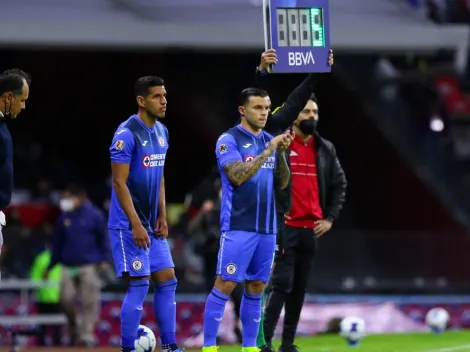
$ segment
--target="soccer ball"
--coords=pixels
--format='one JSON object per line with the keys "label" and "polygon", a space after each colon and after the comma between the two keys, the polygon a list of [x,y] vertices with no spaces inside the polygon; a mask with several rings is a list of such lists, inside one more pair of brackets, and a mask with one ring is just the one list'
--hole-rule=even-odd
{"label": "soccer ball", "polygon": [[448,322],[450,317],[448,312],[445,309],[437,307],[432,309],[427,313],[425,320],[426,321],[426,325],[430,328],[432,332],[436,333],[440,333],[444,331],[447,327]]}
{"label": "soccer ball", "polygon": [[365,323],[363,319],[356,317],[346,317],[341,321],[340,326],[340,335],[347,340],[349,346],[354,346],[358,344],[360,340],[364,337],[365,333]]}
{"label": "soccer ball", "polygon": [[155,350],[156,344],[156,339],[154,333],[148,327],[143,325],[139,325],[138,331],[137,338],[135,341],[135,345],[134,345],[136,352],[152,352]]}

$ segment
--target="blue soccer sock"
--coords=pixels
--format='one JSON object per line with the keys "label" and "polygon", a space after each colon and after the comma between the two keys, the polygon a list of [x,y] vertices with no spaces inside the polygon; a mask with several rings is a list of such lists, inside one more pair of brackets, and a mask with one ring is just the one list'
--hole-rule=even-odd
{"label": "blue soccer sock", "polygon": [[137,335],[138,327],[140,323],[143,311],[143,304],[149,288],[149,280],[140,280],[136,281],[131,281],[122,305],[121,312],[121,346],[123,352],[128,352],[134,350],[134,345]]}
{"label": "blue soccer sock", "polygon": [[169,349],[174,350],[178,348],[176,344],[176,310],[175,295],[177,283],[177,279],[175,278],[160,284],[155,287],[154,298],[154,311],[159,326],[161,339],[161,349],[165,350]]}
{"label": "blue soccer sock", "polygon": [[262,294],[254,294],[248,293],[245,289],[244,295],[241,302],[240,312],[240,316],[242,324],[242,347],[252,347],[256,346],[256,342],[258,334],[259,327],[261,319],[261,300]]}
{"label": "blue soccer sock", "polygon": [[230,297],[222,293],[215,288],[213,288],[206,301],[205,309],[204,314],[204,339],[203,346],[205,347],[216,346],[216,341],[220,325],[224,312],[226,303]]}

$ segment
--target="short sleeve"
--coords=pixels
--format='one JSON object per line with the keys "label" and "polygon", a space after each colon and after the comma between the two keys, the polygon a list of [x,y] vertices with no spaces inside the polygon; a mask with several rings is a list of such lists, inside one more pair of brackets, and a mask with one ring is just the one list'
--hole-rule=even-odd
{"label": "short sleeve", "polygon": [[241,155],[238,149],[238,146],[233,136],[229,134],[223,134],[218,138],[216,145],[216,154],[218,162],[219,167],[224,167],[227,163],[237,161],[242,161]]}
{"label": "short sleeve", "polygon": [[111,155],[111,162],[115,163],[126,164],[130,164],[135,143],[134,136],[130,130],[124,128],[118,130],[115,134],[111,145],[109,150]]}

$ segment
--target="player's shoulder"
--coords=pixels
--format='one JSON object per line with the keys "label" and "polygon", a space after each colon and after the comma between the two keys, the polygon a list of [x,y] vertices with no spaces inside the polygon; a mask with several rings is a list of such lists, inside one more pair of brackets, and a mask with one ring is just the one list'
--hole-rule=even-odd
{"label": "player's shoulder", "polygon": [[133,117],[134,116],[131,116],[120,124],[116,130],[115,134],[116,136],[123,135],[133,135],[132,128],[131,123],[132,125]]}
{"label": "player's shoulder", "polygon": [[220,135],[217,140],[217,143],[232,142],[236,141],[235,140],[235,138],[233,128],[231,128]]}
{"label": "player's shoulder", "polygon": [[127,120],[120,124],[113,137],[112,143],[109,150],[113,153],[124,151],[130,152],[134,148],[135,144],[135,138],[134,134],[127,124],[128,124],[128,120]]}
{"label": "player's shoulder", "polygon": [[239,148],[235,137],[230,129],[220,135],[216,143],[216,153],[217,155],[221,155],[226,153],[229,151],[233,151]]}
{"label": "player's shoulder", "polygon": [[129,151],[133,149],[135,145],[135,138],[133,133],[127,128],[121,128],[116,131],[114,135],[112,143],[110,149],[111,152],[120,152],[124,150]]}
{"label": "player's shoulder", "polygon": [[[143,129],[144,129],[143,124],[139,121],[137,116],[135,115],[131,115],[131,116],[121,123],[118,128],[116,132],[117,134],[121,131],[127,131],[133,134],[134,133],[138,132]],[[124,133],[126,132],[121,132]]]}
{"label": "player's shoulder", "polygon": [[133,132],[128,128],[124,127],[119,127],[115,132],[115,137],[128,137],[133,136]]}
{"label": "player's shoulder", "polygon": [[134,132],[135,128],[133,128],[133,124],[136,122],[133,115],[120,124],[116,130],[114,134],[114,140],[126,140],[127,142],[131,142],[134,138]]}

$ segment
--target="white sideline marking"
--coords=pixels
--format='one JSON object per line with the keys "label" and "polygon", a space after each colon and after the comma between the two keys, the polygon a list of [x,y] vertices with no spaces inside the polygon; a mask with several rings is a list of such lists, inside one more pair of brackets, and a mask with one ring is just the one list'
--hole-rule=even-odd
{"label": "white sideline marking", "polygon": [[470,351],[470,344],[466,344],[468,345],[463,345],[451,347],[449,347],[437,349],[422,351],[425,352],[447,352],[462,351],[466,350]]}

